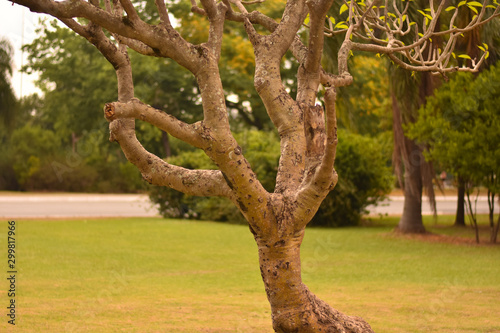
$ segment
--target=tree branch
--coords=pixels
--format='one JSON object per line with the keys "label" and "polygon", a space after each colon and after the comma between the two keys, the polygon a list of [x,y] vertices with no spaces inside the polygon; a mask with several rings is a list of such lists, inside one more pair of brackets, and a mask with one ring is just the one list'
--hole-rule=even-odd
{"label": "tree branch", "polygon": [[197,131],[197,125],[192,125],[185,123],[162,111],[145,104],[134,97],[132,100],[126,103],[115,102],[106,104],[104,108],[105,112],[105,116],[108,121],[112,121],[116,119],[122,119],[133,118],[142,120],[147,122],[175,137],[190,144],[195,147],[199,148],[203,148],[203,141]]}
{"label": "tree branch", "polygon": [[28,7],[32,11],[44,13],[54,16],[60,19],[69,19],[75,17],[83,17],[117,35],[140,41],[153,49],[158,56],[171,58],[182,66],[195,73],[204,65],[200,54],[196,51],[196,47],[186,41],[171,27],[162,27],[150,25],[140,20],[135,22],[129,18],[114,14],[81,0],[67,0],[63,1],[43,0],[9,0],[15,3]]}
{"label": "tree branch", "polygon": [[[336,95],[335,88],[328,88],[325,92],[325,96],[326,122],[327,126],[326,135],[326,143],[322,143],[324,149],[319,148],[318,153],[314,161],[308,174],[305,178],[295,197],[296,207],[294,214],[296,218],[295,230],[302,230],[313,217],[326,195],[333,189],[337,182],[338,176],[334,168],[338,140],[337,137],[337,124],[335,106]],[[322,150],[325,151],[320,162],[321,155],[318,154]],[[318,136],[318,140],[321,140],[322,136]],[[318,142],[317,146],[320,147],[321,143]]]}
{"label": "tree branch", "polygon": [[146,151],[137,139],[135,134],[135,130],[123,126],[122,122],[115,120],[110,123],[111,140],[119,143],[128,161],[134,164],[141,172],[145,180],[154,185],[166,186],[187,194],[201,196],[217,196],[232,197],[231,190],[227,185],[221,172],[214,170],[191,170],[169,164],[158,157]]}
{"label": "tree branch", "polygon": [[120,2],[124,9],[127,14],[128,17],[131,21],[136,23],[142,21],[139,17],[133,5],[130,0],[120,0]]}
{"label": "tree branch", "polygon": [[311,0],[306,3],[309,9],[310,21],[308,51],[304,61],[299,68],[297,79],[297,102],[309,105],[314,105],[316,98],[320,81],[320,74],[321,60],[323,52],[324,38],[324,24],[327,13],[334,0]]}
{"label": "tree branch", "polygon": [[169,18],[167,9],[165,5],[165,1],[163,0],[155,0],[155,4],[157,8],[160,18],[161,24],[165,25],[167,27],[171,27],[170,18]]}

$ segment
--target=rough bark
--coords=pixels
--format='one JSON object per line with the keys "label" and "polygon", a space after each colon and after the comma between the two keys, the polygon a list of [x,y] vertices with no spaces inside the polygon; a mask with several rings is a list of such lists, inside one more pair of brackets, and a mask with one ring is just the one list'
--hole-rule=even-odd
{"label": "rough bark", "polygon": [[302,281],[300,271],[300,246],[303,235],[303,231],[288,239],[279,241],[256,239],[258,244],[260,269],[268,299],[271,305],[274,331],[282,333],[297,332],[303,333],[324,332],[373,332],[370,326],[361,318],[347,316],[334,309],[312,293]]}
{"label": "rough bark", "polygon": [[420,165],[413,165],[405,171],[405,176],[404,201],[403,212],[397,227],[396,230],[403,233],[425,233],[426,231],[422,219],[422,190],[420,170]]}
{"label": "rough bark", "polygon": [[406,137],[403,131],[401,111],[393,93],[392,97],[393,101],[393,131],[395,146],[393,156],[393,164],[404,192],[404,203],[402,215],[398,224],[396,231],[404,233],[424,233],[426,232],[422,219],[422,214],[421,210],[422,204],[422,192],[423,186],[421,165],[423,157],[420,150],[413,140]]}

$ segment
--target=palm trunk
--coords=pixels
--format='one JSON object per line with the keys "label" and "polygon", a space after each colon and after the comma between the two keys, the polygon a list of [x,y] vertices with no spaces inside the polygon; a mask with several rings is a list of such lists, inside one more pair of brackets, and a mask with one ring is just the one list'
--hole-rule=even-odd
{"label": "palm trunk", "polygon": [[404,204],[402,216],[396,229],[398,232],[407,233],[425,233],[426,231],[422,219],[422,189],[423,189],[421,161],[422,156],[415,143],[411,139],[404,138],[407,149],[411,152],[410,157],[405,163],[404,186]]}
{"label": "palm trunk", "polygon": [[267,296],[271,306],[274,332],[283,333],[295,332],[300,333],[333,332],[373,332],[370,326],[361,318],[347,316],[334,309],[313,294],[302,281],[301,276],[300,247],[303,237],[304,231],[287,239],[282,239],[275,242],[264,240],[256,236],[256,241],[258,245],[260,268]]}

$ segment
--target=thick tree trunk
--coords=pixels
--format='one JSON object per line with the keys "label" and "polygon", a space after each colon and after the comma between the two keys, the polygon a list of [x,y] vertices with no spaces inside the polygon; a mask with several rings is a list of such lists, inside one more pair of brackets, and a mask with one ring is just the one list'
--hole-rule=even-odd
{"label": "thick tree trunk", "polygon": [[422,219],[422,188],[423,190],[421,163],[422,156],[415,143],[411,140],[405,138],[406,144],[410,152],[410,158],[405,164],[404,187],[404,204],[402,216],[396,229],[396,231],[404,233],[425,233],[426,231]]}
{"label": "thick tree trunk", "polygon": [[265,241],[256,236],[259,252],[260,268],[267,296],[271,306],[274,332],[285,333],[295,332],[300,333],[327,332],[373,332],[370,326],[361,318],[347,316],[334,309],[314,295],[301,280],[300,246],[303,238],[303,231],[288,239],[275,241]]}
{"label": "thick tree trunk", "polygon": [[457,204],[456,217],[455,221],[454,226],[465,227],[465,183],[459,176],[458,180],[457,197]]}

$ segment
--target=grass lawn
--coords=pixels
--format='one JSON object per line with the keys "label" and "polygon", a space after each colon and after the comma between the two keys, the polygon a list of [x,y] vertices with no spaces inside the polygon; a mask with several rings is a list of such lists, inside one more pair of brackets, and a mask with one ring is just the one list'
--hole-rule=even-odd
{"label": "grass lawn", "polygon": [[[247,332],[272,333],[269,308],[258,268],[257,248],[247,227],[216,223],[150,219],[44,220],[17,220],[17,235],[16,327],[7,324],[8,286],[5,277],[0,280],[1,317],[0,332]],[[500,246],[431,241],[396,236],[391,231],[397,218],[375,219],[364,228],[323,229],[312,228],[307,231],[302,250],[304,282],[319,296],[336,308],[348,314],[361,316],[369,322],[376,332],[500,332]],[[452,218],[440,218],[438,226],[429,218],[427,227],[441,234],[461,234],[466,232],[451,228],[444,228],[441,223],[450,225]],[[6,241],[7,221],[0,222],[0,247],[4,260],[2,276],[6,276]],[[473,233],[469,230],[466,237],[473,237]]]}

